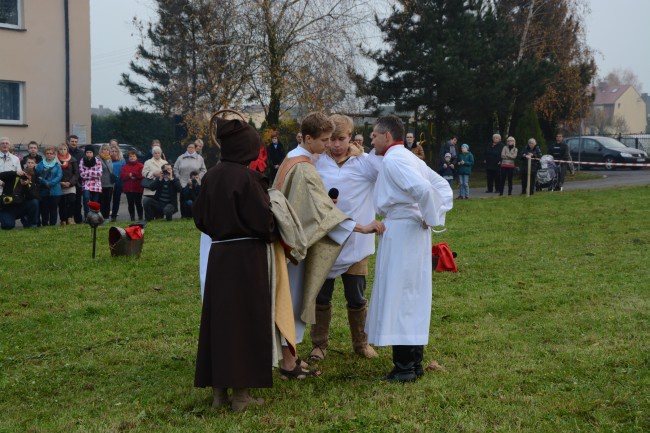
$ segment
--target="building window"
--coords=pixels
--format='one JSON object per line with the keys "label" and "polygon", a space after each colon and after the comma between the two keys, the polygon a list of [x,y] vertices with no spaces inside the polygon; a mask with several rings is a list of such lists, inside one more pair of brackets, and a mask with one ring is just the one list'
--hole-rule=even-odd
{"label": "building window", "polygon": [[23,91],[24,83],[7,81],[0,81],[0,124],[10,125],[13,124],[24,124],[23,113]]}
{"label": "building window", "polygon": [[0,0],[0,27],[11,28],[22,28],[22,0]]}

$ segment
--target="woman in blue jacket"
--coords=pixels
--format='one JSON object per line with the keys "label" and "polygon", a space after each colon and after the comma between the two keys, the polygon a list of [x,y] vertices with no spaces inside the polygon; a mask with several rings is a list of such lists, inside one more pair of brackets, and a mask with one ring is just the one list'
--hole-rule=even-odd
{"label": "woman in blue jacket", "polygon": [[59,202],[62,192],[60,183],[63,176],[63,171],[56,157],[56,150],[54,146],[46,146],[44,152],[46,157],[37,165],[36,170],[40,177],[40,182],[41,188],[40,192],[41,196],[40,210],[41,214],[41,226],[56,225],[57,219],[57,213]]}
{"label": "woman in blue jacket", "polygon": [[469,144],[462,144],[461,148],[461,152],[458,156],[457,166],[460,188],[458,199],[469,199],[469,179],[474,163],[474,159],[473,155],[469,150]]}

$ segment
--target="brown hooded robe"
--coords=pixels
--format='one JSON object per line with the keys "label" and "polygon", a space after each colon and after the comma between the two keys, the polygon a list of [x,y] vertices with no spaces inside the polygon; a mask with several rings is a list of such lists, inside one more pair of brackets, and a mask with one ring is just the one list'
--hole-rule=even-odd
{"label": "brown hooded robe", "polygon": [[212,244],[209,255],[199,337],[195,377],[195,387],[242,388],[272,387],[272,351],[271,298],[266,244],[277,238],[268,192],[268,183],[261,174],[247,168],[248,164],[257,157],[261,143],[260,137],[252,127],[238,120],[218,121],[217,137],[221,139],[222,162],[210,169],[204,177],[200,194],[193,206],[194,221],[198,229],[207,234],[215,241],[227,241]]}

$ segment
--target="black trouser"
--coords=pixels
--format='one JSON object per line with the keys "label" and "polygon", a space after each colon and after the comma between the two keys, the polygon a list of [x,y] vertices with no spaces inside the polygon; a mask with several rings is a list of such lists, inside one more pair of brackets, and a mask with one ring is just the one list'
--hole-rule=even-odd
{"label": "black trouser", "polygon": [[153,198],[149,198],[149,199],[145,201],[144,206],[145,213],[149,219],[154,219],[152,218],[160,215],[164,215],[167,220],[170,221],[172,220],[172,216],[176,211],[174,207],[171,203],[164,203]]}
{"label": "black trouser", "polygon": [[486,169],[487,191],[488,192],[494,192],[498,191],[499,179],[499,170],[498,168],[496,169]]}
{"label": "black trouser", "polygon": [[421,376],[424,373],[422,364],[423,356],[423,345],[392,345],[393,357],[394,371],[399,372],[409,372],[413,371],[417,376]]}
{"label": "black trouser", "polygon": [[[522,194],[525,194],[527,189],[528,172],[526,171],[522,171],[521,174]],[[535,170],[531,170],[530,179],[531,183],[530,190],[530,195],[533,195],[535,191],[536,177],[537,171]]]}
{"label": "black trouser", "polygon": [[567,170],[567,164],[565,163],[560,163],[557,172],[558,170],[558,183],[557,188],[558,190],[562,187],[564,183]]}
{"label": "black trouser", "polygon": [[134,192],[126,192],[127,201],[128,205],[128,210],[131,220],[134,221],[135,219],[135,212],[137,208],[138,220],[142,220],[143,216],[142,193]]}
{"label": "black trouser", "polygon": [[41,218],[41,222],[42,226],[49,226],[56,225],[57,219],[57,213],[58,205],[60,200],[60,196],[46,196],[42,197],[40,205]]}
{"label": "black trouser", "polygon": [[193,200],[189,199],[185,200],[181,198],[180,209],[181,213],[181,217],[185,217],[190,218],[192,217],[192,212]]}
{"label": "black trouser", "polygon": [[112,198],[112,202],[111,217],[116,218],[119,212],[120,203],[122,194],[122,185],[120,184],[115,184],[113,190]]}
{"label": "black trouser", "polygon": [[74,221],[77,223],[81,223],[84,219],[82,212],[82,203],[83,193],[81,185],[76,185],[75,188],[76,192],[75,192],[74,215]]}
{"label": "black trouser", "polygon": [[111,202],[113,191],[113,187],[102,187],[102,189],[100,201],[101,201],[100,206],[102,216],[106,219],[110,218]]}
{"label": "black trouser", "polygon": [[499,193],[502,194],[504,193],[504,189],[506,180],[507,177],[508,185],[508,195],[512,194],[513,185],[513,181],[514,167],[501,167],[499,187]]}
{"label": "black trouser", "polygon": [[59,216],[61,221],[67,221],[68,218],[74,218],[75,214],[75,207],[77,196],[75,193],[69,193],[61,196],[59,203]]}
{"label": "black trouser", "polygon": [[[366,279],[364,275],[358,275],[342,274],[341,276],[343,283],[345,296],[347,303],[347,307],[355,310],[363,307],[366,303],[366,299],[364,295],[366,286]],[[335,279],[326,279],[320,291],[317,296],[316,303],[319,305],[330,305],[333,294]]]}

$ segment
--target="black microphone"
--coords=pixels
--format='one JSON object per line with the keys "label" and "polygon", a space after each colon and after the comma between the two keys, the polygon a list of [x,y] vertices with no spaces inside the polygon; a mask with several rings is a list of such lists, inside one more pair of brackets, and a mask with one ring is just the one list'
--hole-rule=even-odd
{"label": "black microphone", "polygon": [[339,190],[336,188],[332,188],[328,191],[328,195],[331,199],[335,200],[338,198],[339,194]]}

